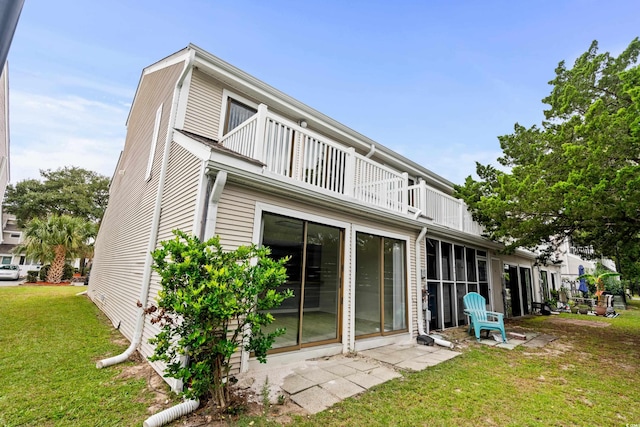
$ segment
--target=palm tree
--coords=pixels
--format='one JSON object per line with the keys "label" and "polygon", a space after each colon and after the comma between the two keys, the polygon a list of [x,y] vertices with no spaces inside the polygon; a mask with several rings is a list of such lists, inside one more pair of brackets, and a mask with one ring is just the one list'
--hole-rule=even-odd
{"label": "palm tree", "polygon": [[27,257],[38,259],[43,263],[51,263],[46,280],[51,283],[60,283],[62,278],[65,264],[67,260],[86,253],[89,242],[96,234],[96,225],[81,218],[64,215],[57,215],[53,214],[46,219],[35,218],[26,225],[25,232],[25,241],[16,250],[25,253]]}

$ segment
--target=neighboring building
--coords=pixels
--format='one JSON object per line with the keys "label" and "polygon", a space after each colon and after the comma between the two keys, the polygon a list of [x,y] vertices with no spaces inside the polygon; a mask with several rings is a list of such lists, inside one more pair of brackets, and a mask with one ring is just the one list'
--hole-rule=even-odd
{"label": "neighboring building", "polygon": [[[530,313],[533,301],[541,301],[542,290],[560,286],[560,266],[535,267],[535,254],[521,250],[510,256],[498,255],[501,246],[484,238],[462,201],[452,197],[453,184],[420,165],[371,140],[195,46],[190,46],[144,69],[127,122],[126,142],[111,183],[109,204],[98,233],[88,295],[129,340],[133,339],[140,313],[135,304],[147,296],[153,301],[159,289],[158,274],[152,273],[149,252],[168,239],[175,228],[206,238],[219,234],[224,247],[231,249],[252,243],[268,245],[276,257],[290,255],[287,286],[297,295],[275,311],[277,326],[287,326],[287,334],[277,340],[269,364],[356,351],[392,343],[411,342],[425,329],[441,329],[465,324],[461,301],[466,292],[477,291],[486,297],[489,307],[515,317]],[[142,321],[140,352],[147,357],[153,352],[147,340],[157,334],[159,326]],[[236,370],[247,371],[257,362],[243,351],[234,360]],[[161,373],[163,366],[155,362],[154,367]]]}
{"label": "neighboring building", "polygon": [[40,270],[40,264],[36,261],[29,259],[23,254],[14,254],[14,250],[17,245],[23,242],[24,238],[24,231],[18,227],[15,215],[9,214],[2,212],[2,241],[0,244],[0,264],[14,264],[19,265],[21,278],[26,276],[28,270]]}

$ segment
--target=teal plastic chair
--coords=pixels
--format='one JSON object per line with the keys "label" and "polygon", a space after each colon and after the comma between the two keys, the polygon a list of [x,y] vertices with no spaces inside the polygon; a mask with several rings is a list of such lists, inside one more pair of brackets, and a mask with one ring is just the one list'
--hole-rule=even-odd
{"label": "teal plastic chair", "polygon": [[469,316],[469,334],[473,327],[477,341],[480,341],[480,330],[497,330],[501,332],[503,342],[507,342],[503,319],[503,313],[494,312],[486,310],[486,301],[483,296],[475,292],[470,292],[463,297],[464,309],[464,313]]}

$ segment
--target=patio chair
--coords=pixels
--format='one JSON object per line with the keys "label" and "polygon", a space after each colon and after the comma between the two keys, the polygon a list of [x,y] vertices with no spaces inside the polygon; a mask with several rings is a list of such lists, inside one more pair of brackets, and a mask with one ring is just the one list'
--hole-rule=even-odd
{"label": "patio chair", "polygon": [[501,332],[503,342],[507,342],[503,319],[503,313],[493,312],[486,310],[486,301],[483,296],[475,292],[470,292],[463,297],[464,308],[464,313],[469,316],[469,333],[471,332],[471,328],[474,328],[476,339],[480,341],[480,332],[482,329],[487,330],[496,330]]}

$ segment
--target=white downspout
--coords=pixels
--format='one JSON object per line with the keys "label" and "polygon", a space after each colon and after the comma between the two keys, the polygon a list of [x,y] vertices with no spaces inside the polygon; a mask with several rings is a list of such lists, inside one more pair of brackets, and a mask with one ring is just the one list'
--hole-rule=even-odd
{"label": "white downspout", "polygon": [[99,369],[126,361],[136,350],[140,343],[142,338],[142,334],[145,321],[145,309],[147,304],[150,285],[152,258],[151,253],[156,247],[160,219],[162,195],[167,173],[171,143],[173,136],[173,125],[175,121],[179,93],[182,87],[183,82],[192,66],[194,58],[195,52],[192,50],[190,56],[177,83],[174,92],[174,98],[171,110],[167,135],[165,142],[163,157],[159,179],[155,205],[152,220],[150,235],[147,249],[139,301],[143,305],[138,308],[137,320],[132,341],[130,345],[122,354],[98,361],[95,366]]}
{"label": "white downspout", "polygon": [[369,152],[364,156],[367,158],[371,158],[375,152],[376,150],[375,144],[372,144],[371,143]]}
{"label": "white downspout", "polygon": [[210,238],[215,234],[215,227],[217,219],[217,215],[218,205],[225,185],[227,180],[227,171],[219,171],[216,176],[208,202],[206,223],[205,221],[204,241]]}
{"label": "white downspout", "polygon": [[[418,300],[420,301],[417,312],[418,328],[419,335],[429,335],[429,331],[425,332],[423,324],[424,323],[423,312],[422,286],[421,263],[421,247],[427,232],[427,227],[423,227],[416,240],[415,252],[416,254],[416,279],[418,286]],[[434,336],[431,336],[435,344],[449,348],[454,348],[453,343]]]}

